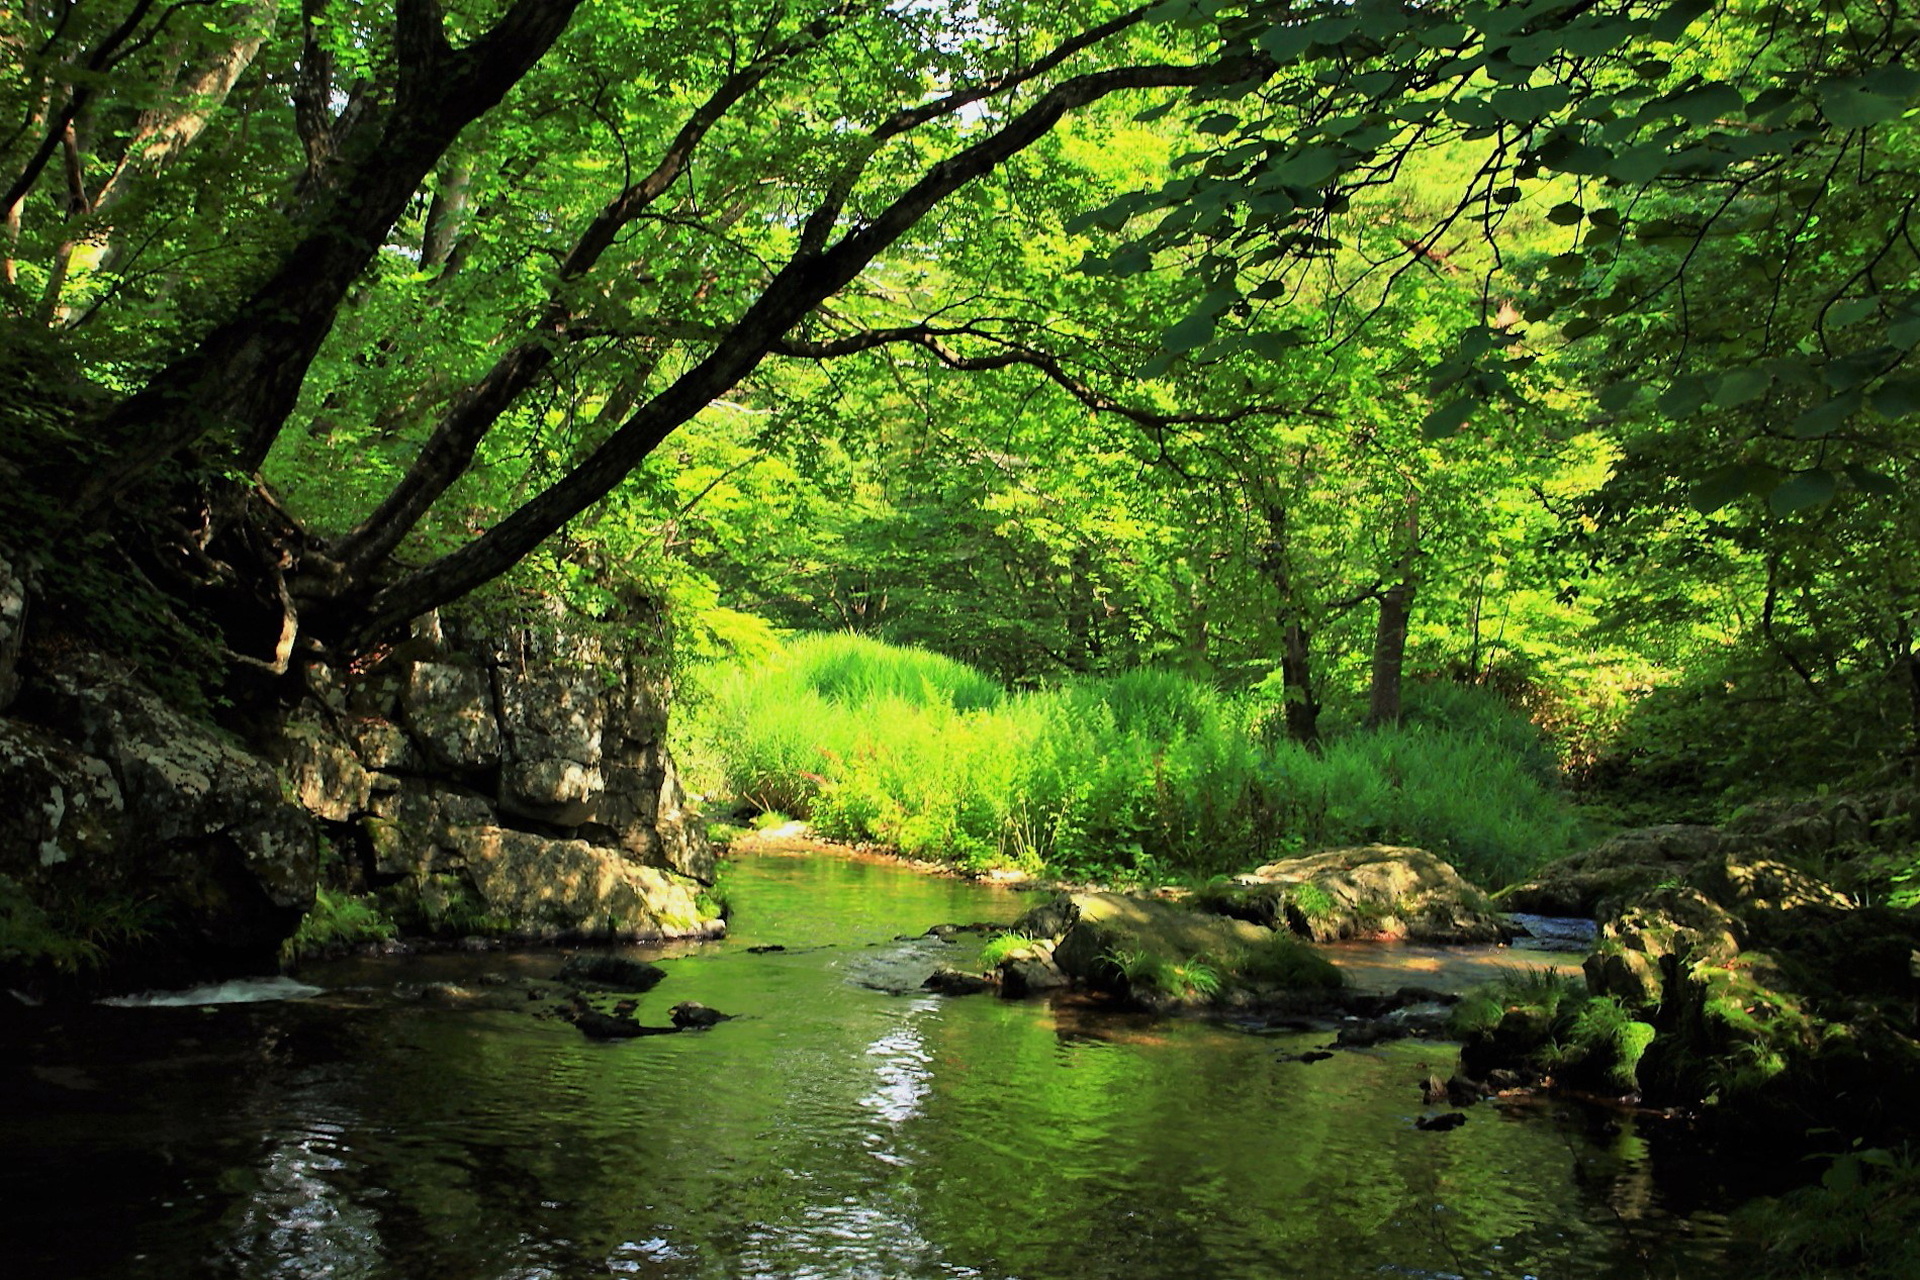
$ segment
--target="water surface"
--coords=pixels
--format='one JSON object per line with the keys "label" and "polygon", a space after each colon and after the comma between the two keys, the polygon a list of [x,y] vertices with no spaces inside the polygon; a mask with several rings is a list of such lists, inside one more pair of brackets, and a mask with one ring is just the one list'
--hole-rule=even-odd
{"label": "water surface", "polygon": [[1452,1046],[1408,1041],[1312,1064],[1283,1060],[1329,1035],[1258,1036],[1208,1022],[1146,1019],[1092,1006],[888,994],[981,941],[897,940],[940,922],[1011,921],[1029,904],[1021,895],[874,862],[763,854],[729,868],[736,918],[729,940],[646,951],[670,976],[640,1001],[640,1020],[665,1025],[670,1004],[693,999],[740,1016],[707,1032],[593,1043],[525,994],[558,970],[558,953],[457,954],[316,964],[296,976],[325,994],[267,1003],[94,1008],[36,1028],[0,1106],[0,1240],[9,1277],[95,1277],[787,1277],[1627,1277],[1702,1274],[1718,1254],[1720,1190],[1667,1175],[1669,1135],[1637,1131],[1632,1118],[1542,1103],[1481,1105],[1452,1133],[1419,1132],[1421,1078],[1451,1070]]}

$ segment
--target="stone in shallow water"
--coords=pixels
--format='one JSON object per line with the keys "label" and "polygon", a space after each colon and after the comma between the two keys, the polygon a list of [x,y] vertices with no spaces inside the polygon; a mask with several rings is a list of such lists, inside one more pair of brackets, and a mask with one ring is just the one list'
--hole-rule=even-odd
{"label": "stone in shallow water", "polygon": [[645,961],[604,953],[581,952],[568,957],[556,977],[557,981],[574,985],[587,985],[628,992],[645,992],[658,984],[666,975],[665,970]]}

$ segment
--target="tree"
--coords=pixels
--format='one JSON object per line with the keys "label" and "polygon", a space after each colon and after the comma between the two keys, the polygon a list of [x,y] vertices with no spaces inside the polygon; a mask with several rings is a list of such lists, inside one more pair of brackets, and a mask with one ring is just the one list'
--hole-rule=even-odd
{"label": "tree", "polygon": [[[495,578],[614,489],[679,426],[742,383],[771,353],[914,337],[914,332],[801,336],[838,318],[823,307],[889,256],[928,252],[912,235],[943,203],[1042,139],[1065,114],[1116,93],[1234,83],[1273,72],[1265,58],[1156,44],[1141,8],[1101,12],[1066,28],[1028,6],[747,5],[716,25],[704,3],[574,18],[575,4],[522,0],[492,14],[444,13],[428,0],[399,0],[389,22],[312,0],[300,8],[299,43],[262,33],[226,92],[191,97],[209,116],[193,147],[260,147],[249,159],[283,195],[217,209],[196,190],[157,190],[152,204],[79,209],[54,185],[56,152],[80,177],[155,153],[135,114],[175,64],[160,52],[177,13],[136,0],[97,22],[72,22],[68,9],[16,11],[8,37],[41,72],[8,155],[9,205],[18,215],[16,314],[30,288],[56,299],[51,347],[88,358],[134,348],[60,433],[40,432],[18,452],[29,486],[11,521],[16,534],[72,539],[110,513],[140,567],[175,592],[233,616],[263,606],[274,638],[260,657],[260,617],[227,619],[226,634],[258,646],[243,656],[282,672],[302,634],[353,647]],[[416,394],[389,400],[400,471],[366,507],[331,529],[310,528],[249,480],[302,415],[312,432],[353,407],[350,397],[296,411],[329,342],[356,337],[355,311],[403,322],[411,307],[462,305],[502,282],[475,278],[488,253],[522,278],[467,335],[490,350],[451,383],[425,375],[398,329],[326,360],[381,376],[413,372]],[[533,400],[563,378],[588,379],[602,414],[538,486],[461,544],[406,568],[396,556],[432,508],[467,482],[500,425],[543,428]],[[591,120],[623,157],[591,205],[568,165],[600,165],[559,141],[563,126]],[[78,231],[127,246],[106,270],[73,271]],[[472,175],[491,169],[501,181],[477,194]],[[220,272],[182,264],[204,251]],[[222,22],[260,14],[227,5]],[[142,254],[170,265],[140,274]],[[465,231],[447,227],[463,204]]]}

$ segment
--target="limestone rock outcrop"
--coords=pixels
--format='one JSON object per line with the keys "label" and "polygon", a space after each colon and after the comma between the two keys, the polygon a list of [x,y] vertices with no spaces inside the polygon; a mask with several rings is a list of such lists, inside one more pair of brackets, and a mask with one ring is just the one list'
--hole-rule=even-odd
{"label": "limestone rock outcrop", "polygon": [[91,659],[47,679],[31,693],[33,719],[0,719],[0,871],[38,903],[65,903],[68,929],[91,946],[166,934],[183,965],[209,970],[257,968],[270,963],[280,943],[313,899],[317,861],[316,836],[307,814],[287,793],[271,765],[204,723],[183,715],[105,660]]}
{"label": "limestone rock outcrop", "polygon": [[366,881],[406,926],[433,932],[486,932],[528,938],[644,939],[717,933],[716,912],[700,890],[714,877],[714,855],[691,814],[664,738],[667,714],[658,690],[633,660],[609,654],[589,637],[552,630],[516,629],[499,638],[452,635],[429,619],[406,646],[352,671],[322,673],[320,698],[291,715],[272,743],[272,754],[304,804],[321,820],[335,846],[359,857]]}

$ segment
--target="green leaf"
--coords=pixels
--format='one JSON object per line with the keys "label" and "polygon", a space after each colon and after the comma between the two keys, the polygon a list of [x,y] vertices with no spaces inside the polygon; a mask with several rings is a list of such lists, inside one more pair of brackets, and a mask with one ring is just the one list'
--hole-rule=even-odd
{"label": "green leaf", "polygon": [[1563,202],[1552,207],[1546,214],[1547,220],[1554,225],[1563,226],[1577,225],[1584,220],[1585,212],[1582,206],[1574,202]]}
{"label": "green leaf", "polygon": [[1830,85],[1820,93],[1821,111],[1833,125],[1840,129],[1851,130],[1869,127],[1897,117],[1906,110],[1906,101],[1847,85]]}
{"label": "green leaf", "polygon": [[1715,408],[1730,408],[1754,399],[1765,393],[1771,382],[1771,377],[1765,370],[1748,368],[1727,371],[1718,376],[1711,401]]}
{"label": "green leaf", "polygon": [[1703,378],[1689,376],[1678,379],[1661,394],[1656,402],[1657,409],[1666,416],[1677,419],[1688,417],[1705,405],[1708,399],[1708,390]]}
{"label": "green leaf", "polygon": [[1838,486],[1835,475],[1821,467],[1793,473],[1774,490],[1768,500],[1769,508],[1777,515],[1785,516],[1823,504],[1831,500]]}
{"label": "green leaf", "polygon": [[1880,496],[1891,497],[1899,497],[1902,492],[1901,486],[1889,476],[1856,464],[1847,464],[1844,469],[1855,485],[1864,491]]}
{"label": "green leaf", "polygon": [[1168,330],[1163,336],[1161,345],[1166,352],[1174,354],[1185,353],[1203,345],[1212,338],[1216,329],[1216,316],[1203,310],[1188,316]]}
{"label": "green leaf", "polygon": [[1810,408],[1798,416],[1788,429],[1792,435],[1803,439],[1823,437],[1841,426],[1858,409],[1861,398],[1857,391],[1825,401]]}
{"label": "green leaf", "polygon": [[1611,412],[1619,412],[1627,408],[1639,394],[1643,384],[1635,381],[1620,381],[1603,388],[1597,396],[1597,402],[1602,409]]}
{"label": "green leaf", "polygon": [[1477,402],[1469,398],[1461,398],[1433,409],[1424,417],[1421,428],[1423,437],[1430,440],[1453,436],[1471,419],[1477,408]]}
{"label": "green leaf", "polygon": [[1719,119],[1745,115],[1746,101],[1739,91],[1729,84],[1715,82],[1673,95],[1658,105],[1695,125],[1708,125]]}
{"label": "green leaf", "polygon": [[1772,468],[1752,463],[1742,462],[1718,468],[1704,477],[1693,486],[1689,497],[1690,505],[1702,515],[1709,515],[1772,482],[1777,474]]}
{"label": "green leaf", "polygon": [[1416,32],[1414,37],[1417,42],[1429,48],[1455,48],[1465,43],[1468,37],[1468,28],[1459,22],[1441,22]]}
{"label": "green leaf", "polygon": [[1879,304],[1877,296],[1858,299],[1850,299],[1836,303],[1827,312],[1827,322],[1837,326],[1844,326],[1854,324],[1877,315]]}
{"label": "green leaf", "polygon": [[1890,341],[1900,348],[1909,349],[1920,344],[1920,311],[1908,309],[1889,324],[1887,333]]}
{"label": "green leaf", "polygon": [[1337,174],[1341,166],[1341,155],[1330,147],[1309,147],[1289,157],[1278,166],[1274,174],[1279,180],[1293,186],[1316,189],[1322,186]]}
{"label": "green leaf", "polygon": [[1870,399],[1873,409],[1885,417],[1896,419],[1903,418],[1920,411],[1920,379],[1908,378],[1888,381],[1872,392]]}

